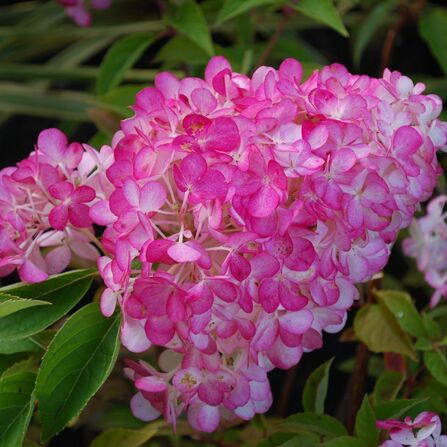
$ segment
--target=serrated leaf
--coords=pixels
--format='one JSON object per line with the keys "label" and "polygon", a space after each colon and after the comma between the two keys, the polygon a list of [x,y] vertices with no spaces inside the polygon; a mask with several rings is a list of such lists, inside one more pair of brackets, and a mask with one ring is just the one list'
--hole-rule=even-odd
{"label": "serrated leaf", "polygon": [[333,0],[300,0],[294,8],[303,14],[317,21],[327,25],[345,37],[350,36],[342,21],[334,5]]}
{"label": "serrated leaf", "polygon": [[353,46],[353,56],[354,64],[358,67],[360,63],[361,57],[366,47],[367,47],[377,30],[389,14],[396,4],[396,0],[386,0],[377,3],[362,22],[361,22],[355,35]]}
{"label": "serrated leaf", "polygon": [[324,414],[324,405],[328,388],[329,376],[329,372],[334,359],[332,358],[318,367],[318,368],[313,371],[307,380],[303,392],[302,403],[305,411],[318,413],[320,414]]}
{"label": "serrated leaf", "polygon": [[42,424],[42,440],[46,441],[65,427],[70,420],[79,414],[90,399],[97,391],[109,375],[115,363],[119,350],[119,343],[118,339],[120,319],[120,314],[109,318],[103,318],[97,303],[91,303],[78,311],[69,318],[51,342],[44,357],[38,375],[36,389]]}
{"label": "serrated leaf", "polygon": [[221,24],[242,14],[246,12],[255,7],[262,6],[270,4],[278,3],[278,0],[225,0],[221,9],[219,12],[216,23]]}
{"label": "serrated leaf", "polygon": [[388,290],[382,290],[374,292],[380,304],[385,306],[394,316],[403,330],[416,337],[423,337],[428,335],[421,316],[417,310],[409,294],[405,292]]}
{"label": "serrated leaf", "polygon": [[18,311],[28,308],[37,306],[48,305],[52,304],[46,301],[27,299],[23,299],[16,296],[4,293],[0,293],[0,318],[4,317]]}
{"label": "serrated leaf", "polygon": [[154,424],[149,424],[139,430],[135,430],[126,428],[114,428],[106,431],[97,436],[90,445],[90,447],[112,447],[121,446],[130,447],[139,447],[149,440],[157,434],[160,423],[152,423]]}
{"label": "serrated leaf", "polygon": [[416,361],[417,357],[408,336],[401,328],[393,315],[384,307],[374,304],[367,304],[358,311],[354,320],[354,329],[357,336],[371,351],[376,353],[391,352],[405,355]]}
{"label": "serrated leaf", "polygon": [[21,372],[0,378],[0,447],[18,447],[22,446],[23,440],[34,409],[35,398],[33,393],[36,374],[29,372]]}
{"label": "serrated leaf", "polygon": [[364,444],[359,439],[349,436],[341,436],[343,437],[335,438],[322,444],[321,445],[320,443],[321,447],[364,447]]}
{"label": "serrated leaf", "polygon": [[180,33],[184,35],[199,46],[201,48],[210,56],[214,54],[213,45],[209,28],[201,8],[194,0],[184,0],[180,6],[172,10],[172,11],[164,17],[167,23]]}
{"label": "serrated leaf", "polygon": [[336,419],[330,416],[314,413],[298,413],[288,417],[277,427],[279,432],[282,429],[286,429],[291,432],[294,429],[300,431],[306,431],[330,438],[347,435],[346,428]]}
{"label": "serrated leaf", "polygon": [[154,40],[153,35],[145,33],[139,33],[124,37],[113,44],[107,52],[101,64],[96,86],[96,90],[99,95],[104,94],[113,88],[119,85],[125,75],[127,70],[133,66],[141,56],[145,50]]}
{"label": "serrated leaf", "polygon": [[444,8],[429,8],[423,13],[419,23],[419,32],[421,36],[427,43],[434,57],[435,57],[445,74],[447,74],[447,10]]}
{"label": "serrated leaf", "polygon": [[438,350],[426,351],[423,354],[423,356],[425,365],[433,377],[438,381],[447,387],[447,358],[441,350],[437,349]]}
{"label": "serrated leaf", "polygon": [[79,302],[85,294],[89,288],[93,277],[97,272],[93,269],[72,271],[51,277],[46,281],[38,284],[26,285],[22,283],[6,287],[0,289],[0,293],[9,293],[22,298],[27,298],[42,299],[52,304],[51,306],[39,306],[21,310],[0,319],[0,340],[9,340],[26,338],[43,330],[61,318]]}
{"label": "serrated leaf", "polygon": [[381,404],[375,406],[374,409],[377,420],[381,420],[393,418],[394,419],[398,419],[407,414],[411,409],[424,402],[428,399],[396,399],[396,400],[385,402]]}
{"label": "serrated leaf", "polygon": [[373,399],[374,405],[376,405],[392,400],[396,398],[398,393],[404,382],[405,378],[403,375],[396,371],[385,371],[380,374],[377,380],[373,392]]}
{"label": "serrated leaf", "polygon": [[379,444],[379,431],[376,426],[376,420],[374,412],[370,404],[369,400],[366,395],[363,400],[362,404],[357,414],[355,424],[355,434],[363,443],[365,447],[377,447]]}

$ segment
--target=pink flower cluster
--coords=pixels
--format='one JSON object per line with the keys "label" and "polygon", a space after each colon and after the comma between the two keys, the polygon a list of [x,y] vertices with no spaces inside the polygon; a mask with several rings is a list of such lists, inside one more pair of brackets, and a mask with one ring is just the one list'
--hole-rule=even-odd
{"label": "pink flower cluster", "polygon": [[[68,17],[69,17],[79,26],[83,27],[87,27],[91,25],[91,14],[85,0],[57,0],[63,6]],[[88,0],[90,4],[91,8],[98,10],[103,10],[109,8],[111,4],[112,0]]]}
{"label": "pink flower cluster", "polygon": [[410,237],[403,241],[403,248],[406,255],[410,256],[416,260],[418,269],[424,273],[425,280],[435,291],[432,296],[430,305],[433,307],[437,305],[442,297],[447,297],[447,224],[446,220],[447,214],[443,211],[447,200],[447,196],[442,195],[432,200],[427,207],[427,214],[419,219],[414,219],[410,227]]}
{"label": "pink flower cluster", "polygon": [[377,421],[377,427],[384,430],[389,430],[390,439],[382,443],[380,447],[402,447],[406,446],[419,447],[447,447],[447,436],[441,434],[441,422],[439,416],[430,412],[423,412],[413,420],[409,417],[405,417],[404,421],[396,420],[391,420]]}
{"label": "pink flower cluster", "polygon": [[206,67],[205,79],[187,78],[180,80],[168,72],[157,75],[154,87],[145,88],[136,96],[135,116],[123,122],[113,141],[114,161],[106,173],[114,188],[111,196],[92,205],[89,215],[95,223],[106,226],[102,241],[109,255],[99,259],[99,268],[107,287],[100,300],[103,314],[111,316],[118,301],[123,317],[121,340],[130,351],[142,352],[154,345],[166,348],[159,359],[159,370],[147,364],[130,362],[127,372],[138,390],[131,404],[136,416],[147,421],[162,415],[172,423],[185,410],[192,426],[203,431],[214,431],[222,419],[249,418],[268,409],[272,400],[267,374],[273,367],[289,368],[299,361],[303,353],[321,347],[323,331],[338,332],[346,321],[346,312],[358,295],[355,284],[367,280],[384,267],[399,229],[409,225],[418,204],[430,196],[440,171],[435,152],[447,142],[447,126],[436,119],[442,109],[439,97],[421,94],[425,87],[396,72],[386,70],[381,80],[352,74],[339,64],[328,65],[301,84],[302,67],[296,60],[286,59],[278,70],[261,66],[251,77],[233,72],[225,58],[215,56]]}
{"label": "pink flower cluster", "polygon": [[32,283],[45,280],[49,274],[58,273],[66,269],[73,256],[94,263],[99,256],[99,252],[91,242],[95,238],[89,213],[89,206],[107,195],[111,186],[105,175],[105,170],[111,161],[112,151],[110,147],[104,147],[100,153],[88,146],[83,147],[78,143],[69,144],[64,134],[56,129],[49,129],[40,133],[35,151],[14,167],[9,167],[0,171],[0,277],[10,274],[17,268],[20,278],[24,281]]}

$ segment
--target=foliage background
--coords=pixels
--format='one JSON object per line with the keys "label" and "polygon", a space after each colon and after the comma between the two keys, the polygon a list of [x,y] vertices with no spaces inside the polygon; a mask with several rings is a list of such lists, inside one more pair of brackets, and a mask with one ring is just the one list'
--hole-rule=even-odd
{"label": "foliage background", "polygon": [[[108,141],[119,125],[119,120],[131,114],[127,106],[132,103],[135,92],[151,82],[158,71],[171,69],[181,75],[201,75],[210,55],[221,54],[230,60],[235,70],[249,73],[262,64],[277,66],[285,57],[295,57],[303,63],[306,77],[316,68],[331,62],[342,62],[351,72],[379,76],[385,67],[397,70],[427,85],[427,90],[447,99],[447,8],[444,1],[404,0],[200,0],[114,0],[110,10],[93,13],[93,27],[81,29],[72,24],[56,1],[1,1],[0,8],[0,167],[14,164],[30,152],[40,130],[47,127],[60,127],[73,140],[89,142],[97,147]],[[317,366],[335,355],[326,402],[326,411],[345,421],[352,419],[352,382],[357,346],[350,321],[342,336],[327,336],[324,349],[304,356],[300,364],[289,372],[273,371],[271,378],[275,399],[270,417],[283,417],[302,409],[301,397],[306,379]],[[97,433],[111,427],[137,428],[140,424],[129,415],[127,408],[131,387],[122,377],[122,353],[111,378],[92,401],[79,420],[51,441],[48,446],[86,446]],[[404,258],[397,247],[387,268],[382,287],[410,290],[419,308],[424,308],[430,293],[412,263]],[[370,365],[364,391],[371,391],[376,378],[386,363],[397,359],[377,354],[366,354],[370,360],[362,365]],[[432,405],[439,411],[446,411],[447,384],[437,384],[441,398]],[[184,445],[178,436],[152,445]],[[11,359],[0,353],[0,372],[10,365]],[[445,179],[439,180],[438,193],[445,192]],[[36,439],[37,427],[31,426],[30,439]],[[82,303],[91,301],[91,294]]]}

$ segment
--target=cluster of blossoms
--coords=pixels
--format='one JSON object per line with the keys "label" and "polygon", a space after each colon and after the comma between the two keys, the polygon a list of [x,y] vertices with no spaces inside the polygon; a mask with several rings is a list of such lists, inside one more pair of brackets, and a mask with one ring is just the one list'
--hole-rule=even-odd
{"label": "cluster of blossoms", "polygon": [[[261,66],[251,77],[233,72],[225,58],[215,56],[206,68],[205,79],[187,78],[180,80],[168,72],[157,75],[154,87],[144,89],[136,96],[135,116],[122,122],[111,144],[96,155],[88,147],[76,149],[76,162],[67,155],[74,151],[65,141],[57,146],[57,161],[46,153],[50,150],[41,135],[36,152],[16,168],[3,171],[2,183],[7,185],[7,211],[16,199],[29,213],[22,234],[13,214],[8,221],[1,212],[0,262],[8,266],[3,274],[20,265],[24,280],[43,280],[45,275],[23,275],[32,253],[41,255],[39,238],[45,233],[62,235],[65,252],[73,234],[89,237],[91,221],[105,228],[101,242],[105,253],[97,262],[106,287],[100,299],[103,314],[110,317],[118,304],[122,313],[121,341],[132,352],[144,352],[153,345],[164,347],[156,368],[143,362],[129,362],[126,371],[138,390],[131,403],[134,414],[147,422],[161,415],[173,423],[184,410],[192,426],[203,431],[215,431],[221,420],[248,419],[269,409],[272,399],[267,373],[275,367],[289,368],[298,363],[303,353],[321,347],[323,332],[338,332],[345,323],[347,311],[359,294],[354,284],[367,280],[385,266],[398,231],[409,224],[419,203],[430,196],[440,171],[435,154],[447,141],[447,124],[436,120],[442,108],[438,96],[422,95],[423,87],[397,72],[386,71],[380,80],[351,74],[338,63],[324,68],[301,84],[302,66],[289,58],[277,69]],[[32,166],[22,175],[22,164]],[[40,169],[43,162],[52,169]]]}
{"label": "cluster of blossoms", "polygon": [[377,421],[377,427],[381,429],[389,431],[390,439],[382,443],[380,447],[402,447],[406,446],[417,447],[447,447],[447,435],[441,435],[441,422],[439,416],[430,412],[423,412],[413,420],[409,417],[405,417],[404,421],[396,420],[391,420]]}
{"label": "cluster of blossoms", "polygon": [[[68,17],[69,17],[79,26],[83,27],[87,27],[91,25],[91,14],[85,0],[57,0],[59,4],[63,6]],[[89,2],[91,9],[102,10],[109,8],[112,0],[87,0]]]}
{"label": "cluster of blossoms", "polygon": [[110,193],[111,186],[105,175],[106,163],[111,163],[113,154],[110,147],[105,147],[99,152],[88,146],[83,147],[78,143],[69,144],[64,134],[56,129],[48,129],[40,133],[35,151],[14,167],[9,167],[0,171],[0,277],[10,274],[17,268],[20,278],[24,281],[32,283],[46,280],[49,274],[59,273],[66,269],[73,257],[95,263],[100,254],[92,242],[95,238],[89,213],[89,206],[96,201],[102,199]]}
{"label": "cluster of blossoms", "polygon": [[385,71],[383,79],[352,75],[338,63],[324,68],[301,84],[301,66],[296,60],[285,60],[278,70],[262,66],[250,77],[234,72],[225,58],[215,57],[207,64],[205,79],[187,78],[180,80],[169,73],[158,74],[154,88],[144,88],[136,97],[135,116],[123,122],[113,142],[114,160],[106,175],[115,188],[109,199],[92,205],[90,216],[98,224],[106,226],[102,241],[109,256],[100,258],[99,267],[107,287],[100,300],[104,315],[110,315],[118,302],[123,314],[121,341],[130,351],[143,352],[153,345],[165,348],[157,369],[145,363],[129,363],[126,371],[138,390],[131,403],[134,414],[146,421],[162,415],[171,423],[185,410],[192,426],[203,431],[214,431],[222,419],[249,418],[270,408],[272,398],[266,373],[275,367],[289,368],[299,361],[303,353],[321,347],[323,331],[336,332],[344,326],[347,310],[357,297],[356,283],[365,281],[384,267],[399,229],[409,225],[418,203],[430,197],[440,170],[435,151],[446,143],[447,126],[436,119],[441,111],[440,98],[421,94],[424,87],[395,72]]}
{"label": "cluster of blossoms", "polygon": [[428,206],[426,215],[418,219],[414,219],[410,227],[410,237],[403,241],[403,247],[405,254],[414,258],[417,262],[417,267],[424,275],[427,282],[435,291],[432,296],[430,305],[433,307],[438,304],[441,298],[447,296],[447,226],[446,219],[447,215],[444,211],[444,207],[447,201],[447,196],[439,196],[431,201]]}

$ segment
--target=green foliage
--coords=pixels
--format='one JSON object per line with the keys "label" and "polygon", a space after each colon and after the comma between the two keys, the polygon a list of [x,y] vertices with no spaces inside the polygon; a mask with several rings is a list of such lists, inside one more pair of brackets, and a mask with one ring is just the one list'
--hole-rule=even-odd
{"label": "green foliage", "polygon": [[34,391],[34,385],[37,374],[30,372],[17,372],[0,377],[0,447],[19,447],[21,446],[33,412],[35,400]]}
{"label": "green foliage", "polygon": [[425,365],[433,377],[443,385],[447,386],[447,359],[444,352],[439,349],[434,349],[429,351],[425,351],[423,356]]}
{"label": "green foliage", "polygon": [[367,345],[368,349],[375,353],[392,352],[405,355],[413,359],[417,359],[415,352],[408,334],[404,332],[396,318],[385,306],[377,304],[367,304],[359,310],[355,317],[354,324],[355,333],[360,341]]}
{"label": "green foliage", "polygon": [[165,16],[165,21],[177,31],[185,36],[200,47],[209,55],[213,55],[214,53],[213,45],[209,28],[201,7],[197,4],[195,0],[184,0],[180,6]]}
{"label": "green foliage", "polygon": [[374,412],[372,407],[367,396],[365,396],[363,400],[362,404],[357,414],[355,425],[355,433],[358,439],[360,439],[365,447],[375,447],[378,445],[379,437],[379,431],[376,426],[376,420]]}
{"label": "green foliage", "polygon": [[140,447],[157,434],[159,424],[153,423],[154,424],[149,424],[139,430],[135,430],[124,428],[117,428],[111,429],[102,433],[97,437],[93,441],[90,445],[90,447],[114,447],[118,445],[122,445],[126,447]]}
{"label": "green foliage", "polygon": [[4,317],[18,311],[32,307],[37,306],[46,305],[50,305],[50,303],[46,301],[27,299],[23,299],[16,296],[5,293],[0,293],[0,318]]}
{"label": "green foliage", "polygon": [[398,393],[404,382],[405,377],[401,373],[394,371],[390,371],[386,370],[381,373],[376,382],[374,387],[373,396],[373,401],[375,405],[394,400],[397,397]]}
{"label": "green foliage", "polygon": [[42,439],[45,441],[65,427],[67,423],[79,413],[108,377],[115,363],[119,349],[118,337],[120,321],[119,314],[108,319],[103,317],[97,303],[91,303],[80,310],[70,317],[49,345],[48,350],[44,357],[38,374],[36,389],[42,423]]}
{"label": "green foliage", "polygon": [[327,392],[329,380],[329,372],[334,359],[333,358],[321,365],[314,371],[312,373],[307,380],[303,392],[303,396],[302,400],[305,411],[318,413],[320,414],[324,414],[324,404]]}
{"label": "green foliage", "polygon": [[339,14],[334,5],[333,0],[320,0],[316,1],[312,0],[301,0],[295,7],[296,10],[307,16],[332,28],[345,37],[350,36]]}
{"label": "green foliage", "polygon": [[118,86],[123,79],[128,69],[132,67],[141,56],[146,48],[152,43],[154,39],[152,35],[143,33],[141,34],[135,34],[124,37],[113,44],[108,51],[101,64],[96,86],[96,90],[99,95],[105,94],[110,90]]}
{"label": "green foliage", "polygon": [[37,306],[23,309],[1,318],[0,319],[0,339],[4,340],[23,339],[44,330],[63,316],[77,304],[85,294],[90,286],[93,277],[97,272],[94,270],[80,270],[69,272],[54,276],[42,283],[30,285],[18,284],[6,287],[0,289],[0,293],[8,293],[23,299],[31,299],[44,300],[52,305]]}
{"label": "green foliage", "polygon": [[256,7],[272,4],[281,3],[277,0],[224,0],[223,6],[219,12],[217,19],[217,24],[221,24],[242,14]]}

